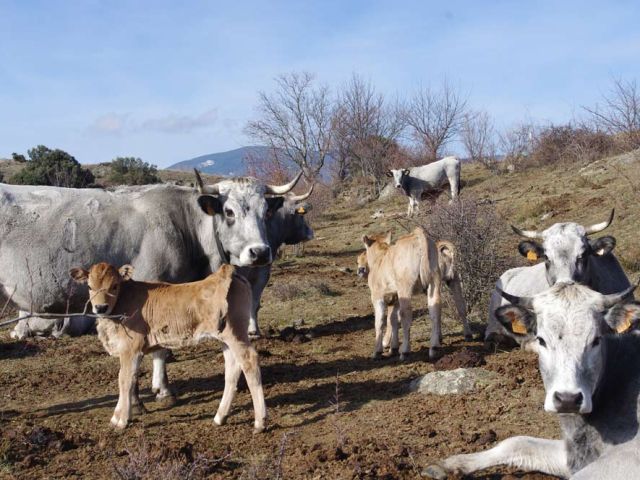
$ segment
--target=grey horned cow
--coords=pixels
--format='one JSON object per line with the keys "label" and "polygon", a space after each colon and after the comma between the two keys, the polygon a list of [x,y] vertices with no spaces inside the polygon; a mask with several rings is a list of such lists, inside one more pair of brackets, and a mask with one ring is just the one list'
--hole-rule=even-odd
{"label": "grey horned cow", "polygon": [[[588,236],[602,231],[610,225],[614,217],[614,209],[607,220],[586,227],[573,222],[557,223],[541,232],[512,227],[515,232],[528,239],[520,242],[519,249],[521,254],[533,261],[543,258],[544,262],[531,266],[514,268],[505,272],[496,283],[496,287],[492,293],[489,308],[489,320],[485,335],[486,341],[498,341],[508,333],[497,320],[494,313],[498,306],[506,303],[498,292],[499,288],[521,296],[532,296],[543,291],[558,282],[575,281],[586,285],[603,294],[618,292],[630,286],[629,281],[613,252],[616,242],[614,237],[606,236],[591,240]],[[543,243],[538,243],[535,239],[540,239]]]}
{"label": "grey horned cow", "polygon": [[456,157],[450,156],[435,162],[421,166],[402,169],[392,169],[387,172],[387,176],[393,178],[395,187],[402,190],[409,197],[409,201],[407,215],[411,216],[418,211],[418,203],[422,200],[423,196],[435,193],[441,190],[444,185],[448,183],[450,187],[452,200],[456,199],[459,194],[460,188],[460,162]]}
{"label": "grey horned cow", "polygon": [[529,471],[538,471],[575,480],[640,478],[640,336],[634,333],[618,335],[635,328],[640,318],[640,305],[621,303],[635,287],[631,287],[619,293],[604,295],[577,283],[560,283],[533,297],[520,297],[502,293],[510,303],[497,309],[496,316],[513,335],[526,338],[539,358],[539,367],[545,390],[544,409],[558,414],[563,438],[556,440],[519,436],[508,438],[489,450],[477,453],[456,455],[426,469],[423,474],[432,478],[444,479],[451,473],[465,474],[499,465],[510,466]]}

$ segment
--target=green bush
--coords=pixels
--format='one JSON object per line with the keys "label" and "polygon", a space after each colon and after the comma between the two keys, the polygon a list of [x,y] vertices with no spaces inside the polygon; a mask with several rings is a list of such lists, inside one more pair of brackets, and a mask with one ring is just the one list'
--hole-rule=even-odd
{"label": "green bush", "polygon": [[157,174],[157,166],[142,161],[140,158],[128,157],[118,157],[112,161],[110,165],[111,169],[109,179],[113,184],[140,185],[158,183],[161,181]]}
{"label": "green bush", "polygon": [[[95,181],[94,176],[90,170],[82,168],[80,164],[75,158],[65,151],[58,149],[52,150],[42,145],[40,145],[28,151],[29,160],[26,163],[26,167],[11,177],[11,183],[29,185],[46,185],[77,188],[82,188],[90,185]],[[20,155],[15,155],[19,157],[25,158]]]}

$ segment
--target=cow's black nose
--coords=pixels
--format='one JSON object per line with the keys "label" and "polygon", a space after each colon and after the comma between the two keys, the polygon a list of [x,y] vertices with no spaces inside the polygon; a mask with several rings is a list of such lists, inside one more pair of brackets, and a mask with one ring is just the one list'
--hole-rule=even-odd
{"label": "cow's black nose", "polygon": [[576,393],[564,392],[555,392],[553,398],[554,406],[558,413],[575,413],[579,412],[581,406],[583,401],[583,396],[581,392]]}
{"label": "cow's black nose", "polygon": [[98,304],[94,306],[95,312],[98,314],[103,314],[107,312],[108,310],[108,304]]}
{"label": "cow's black nose", "polygon": [[266,245],[264,246],[251,247],[249,250],[251,260],[253,265],[265,265],[271,262],[271,250],[269,246]]}

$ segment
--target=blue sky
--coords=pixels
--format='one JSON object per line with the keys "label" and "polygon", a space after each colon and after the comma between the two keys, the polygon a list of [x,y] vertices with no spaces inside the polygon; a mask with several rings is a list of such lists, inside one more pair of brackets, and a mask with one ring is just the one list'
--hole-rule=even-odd
{"label": "blue sky", "polygon": [[0,158],[42,144],[67,150],[83,163],[106,162],[119,155],[137,156],[163,167],[191,157],[246,145],[243,126],[254,114],[258,90],[271,90],[276,74],[305,70],[316,73],[318,80],[334,87],[343,83],[355,72],[372,81],[383,93],[405,96],[421,85],[436,84],[446,77],[468,94],[471,106],[488,110],[502,126],[527,118],[545,122],[565,122],[579,112],[581,105],[592,105],[615,77],[640,80],[640,1],[615,2],[531,1],[263,1],[68,1],[0,0]]}

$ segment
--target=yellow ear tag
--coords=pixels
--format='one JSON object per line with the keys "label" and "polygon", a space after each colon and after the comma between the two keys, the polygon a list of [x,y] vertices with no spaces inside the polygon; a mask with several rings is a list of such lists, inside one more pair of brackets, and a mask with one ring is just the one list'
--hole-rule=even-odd
{"label": "yellow ear tag", "polygon": [[616,328],[616,332],[619,333],[623,333],[627,331],[631,326],[632,325],[631,320],[632,315],[633,317],[633,312],[628,312],[624,319]]}
{"label": "yellow ear tag", "polygon": [[527,252],[527,254],[526,258],[530,261],[536,261],[538,260],[538,256],[537,255],[534,251],[531,250]]}
{"label": "yellow ear tag", "polygon": [[304,207],[300,207],[297,209],[297,213],[300,214],[305,214],[306,212],[306,211]]}
{"label": "yellow ear tag", "polygon": [[516,334],[525,335],[527,334],[527,330],[525,325],[519,320],[515,319],[513,319],[511,323],[512,327],[512,332]]}

